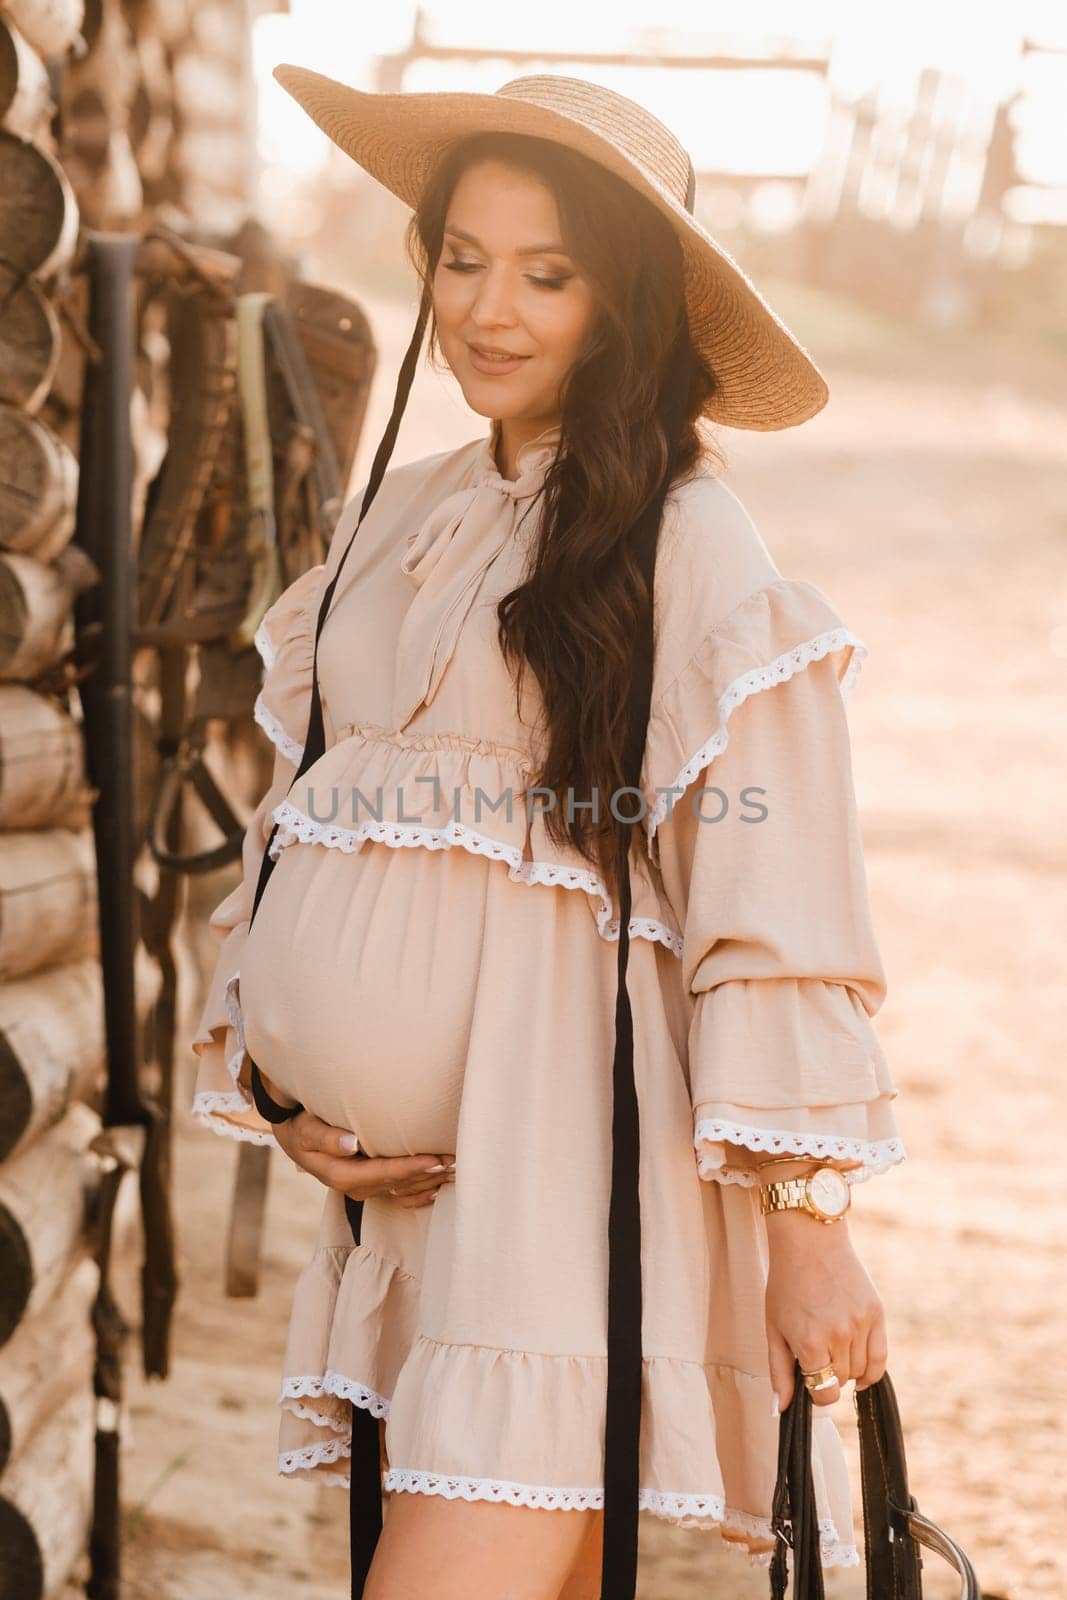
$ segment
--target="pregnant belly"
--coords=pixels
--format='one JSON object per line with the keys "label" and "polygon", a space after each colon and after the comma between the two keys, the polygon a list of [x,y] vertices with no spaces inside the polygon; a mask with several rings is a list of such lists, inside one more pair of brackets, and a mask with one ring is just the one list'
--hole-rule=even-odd
{"label": "pregnant belly", "polygon": [[395,848],[371,841],[352,854],[315,845],[291,845],[281,852],[251,928],[241,962],[240,994],[248,1051],[274,1084],[331,1124],[351,1129],[371,1156],[455,1151],[460,1099],[475,999],[485,912],[485,875],[494,864],[460,849]]}

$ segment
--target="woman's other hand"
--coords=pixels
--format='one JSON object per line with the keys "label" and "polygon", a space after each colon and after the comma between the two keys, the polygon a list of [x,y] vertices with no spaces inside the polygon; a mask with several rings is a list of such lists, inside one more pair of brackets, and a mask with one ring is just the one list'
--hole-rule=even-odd
{"label": "woman's other hand", "polygon": [[432,1203],[441,1185],[455,1180],[455,1171],[438,1170],[456,1162],[454,1153],[374,1158],[355,1152],[355,1137],[350,1131],[330,1125],[307,1110],[273,1128],[276,1141],[293,1162],[325,1185],[360,1201],[374,1195],[395,1198],[397,1205],[412,1208]]}
{"label": "woman's other hand", "polygon": [[884,1307],[871,1280],[853,1248],[846,1218],[827,1226],[803,1210],[786,1210],[766,1216],[770,1258],[765,1307],[771,1381],[783,1411],[792,1399],[794,1354],[806,1373],[832,1364],[839,1380],[835,1385],[811,1394],[814,1404],[832,1404],[840,1398],[842,1386],[851,1378],[862,1388],[881,1379],[887,1365],[887,1334]]}

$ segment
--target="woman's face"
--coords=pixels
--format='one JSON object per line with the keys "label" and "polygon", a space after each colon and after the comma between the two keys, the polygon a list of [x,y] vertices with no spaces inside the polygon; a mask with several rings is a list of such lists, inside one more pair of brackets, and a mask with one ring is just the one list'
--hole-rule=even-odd
{"label": "woman's face", "polygon": [[[563,247],[557,205],[551,190],[536,177],[495,159],[469,167],[456,184],[447,212],[441,255],[433,278],[433,301],[440,347],[472,410],[486,417],[517,420],[546,427],[560,419],[563,382],[594,320],[592,289]],[[477,354],[477,347],[520,359],[493,361]]]}

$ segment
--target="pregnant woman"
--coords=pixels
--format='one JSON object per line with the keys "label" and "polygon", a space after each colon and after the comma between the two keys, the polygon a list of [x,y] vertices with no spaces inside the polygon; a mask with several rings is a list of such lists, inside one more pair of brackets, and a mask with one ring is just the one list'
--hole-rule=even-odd
{"label": "pregnant woman", "polygon": [[[414,209],[407,242],[423,286],[419,318],[369,480],[345,506],[325,562],[294,580],[264,617],[258,721],[276,747],[274,778],[247,831],[241,884],[210,919],[223,941],[197,1036],[196,1112],[222,1132],[279,1146],[326,1187],[319,1244],[296,1289],[280,1395],[282,1472],[351,1486],[353,1593],[369,1600],[632,1600],[639,1508],[768,1561],[779,1408],[791,1399],[795,1356],[813,1393],[816,1496],[824,1563],[855,1564],[850,1488],[831,1408],[846,1384],[880,1378],[887,1359],[883,1306],[849,1240],[846,1213],[855,1183],[902,1160],[892,1080],[871,1023],[886,986],[872,925],[853,787],[846,699],[865,649],[814,583],[783,575],[723,475],[705,423],[766,430],[803,423],[826,403],[823,377],[742,272],[695,220],[692,162],[671,132],[633,101],[576,78],[528,75],[491,94],[365,94],[304,69],[279,67],[278,78],[342,149]],[[455,449],[386,470],[428,320],[433,339],[486,431]]]}

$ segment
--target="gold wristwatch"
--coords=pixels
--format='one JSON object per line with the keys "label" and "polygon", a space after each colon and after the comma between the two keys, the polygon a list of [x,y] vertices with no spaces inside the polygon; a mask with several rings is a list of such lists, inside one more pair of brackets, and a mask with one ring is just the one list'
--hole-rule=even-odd
{"label": "gold wristwatch", "polygon": [[851,1204],[851,1188],[841,1171],[833,1166],[820,1166],[805,1175],[787,1180],[771,1182],[761,1187],[760,1202],[762,1214],[794,1208],[806,1210],[822,1223],[831,1224],[842,1219]]}

